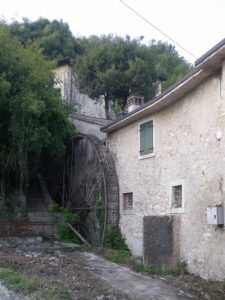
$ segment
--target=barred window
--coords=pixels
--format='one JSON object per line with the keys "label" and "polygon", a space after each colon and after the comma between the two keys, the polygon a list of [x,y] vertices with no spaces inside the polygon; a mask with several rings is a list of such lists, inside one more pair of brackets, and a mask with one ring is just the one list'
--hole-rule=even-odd
{"label": "barred window", "polygon": [[182,185],[176,185],[178,186],[173,186],[172,189],[172,207],[175,208],[182,208]]}
{"label": "barred window", "polygon": [[123,210],[133,210],[133,193],[131,192],[129,193],[123,193]]}

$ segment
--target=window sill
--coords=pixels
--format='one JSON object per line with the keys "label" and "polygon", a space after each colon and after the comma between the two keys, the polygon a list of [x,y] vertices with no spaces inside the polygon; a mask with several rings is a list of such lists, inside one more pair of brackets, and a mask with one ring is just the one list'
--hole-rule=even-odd
{"label": "window sill", "polygon": [[140,160],[150,158],[155,157],[155,153],[154,152],[149,154],[143,155],[139,155],[138,159]]}
{"label": "window sill", "polygon": [[180,214],[184,213],[184,208],[171,208],[170,213],[173,214]]}
{"label": "window sill", "polygon": [[134,214],[133,210],[123,210],[122,213],[124,215],[133,215]]}

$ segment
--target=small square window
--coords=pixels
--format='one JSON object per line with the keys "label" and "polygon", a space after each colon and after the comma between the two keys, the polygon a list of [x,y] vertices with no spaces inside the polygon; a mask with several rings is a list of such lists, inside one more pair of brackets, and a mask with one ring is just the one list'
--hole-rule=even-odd
{"label": "small square window", "polygon": [[176,185],[178,186],[173,186],[172,189],[172,208],[182,208],[182,185]]}
{"label": "small square window", "polygon": [[133,210],[133,193],[131,192],[129,193],[123,193],[123,210]]}
{"label": "small square window", "polygon": [[185,181],[182,179],[178,180],[177,180],[170,183],[170,213],[175,214],[184,213],[185,203],[185,192],[184,194],[185,188]]}

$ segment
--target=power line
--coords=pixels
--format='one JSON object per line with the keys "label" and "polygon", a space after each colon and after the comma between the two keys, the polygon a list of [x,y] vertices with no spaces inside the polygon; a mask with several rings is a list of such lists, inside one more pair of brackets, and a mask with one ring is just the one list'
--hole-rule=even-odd
{"label": "power line", "polygon": [[140,18],[163,35],[168,39],[179,47],[194,58],[197,59],[197,57],[191,53],[191,52],[186,49],[180,44],[173,39],[161,30],[156,26],[153,24],[138,12],[130,6],[125,2],[123,0],[119,0],[120,2],[135,14]]}

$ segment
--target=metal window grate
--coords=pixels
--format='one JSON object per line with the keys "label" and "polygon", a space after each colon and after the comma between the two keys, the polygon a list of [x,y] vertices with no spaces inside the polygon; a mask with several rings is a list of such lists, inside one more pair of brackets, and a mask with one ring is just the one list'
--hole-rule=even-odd
{"label": "metal window grate", "polygon": [[131,192],[129,193],[124,193],[123,196],[123,209],[126,210],[132,210],[133,208],[133,193]]}
{"label": "metal window grate", "polygon": [[178,186],[173,186],[172,190],[173,196],[173,200],[172,204],[173,208],[181,208],[182,206],[182,185],[176,185]]}

